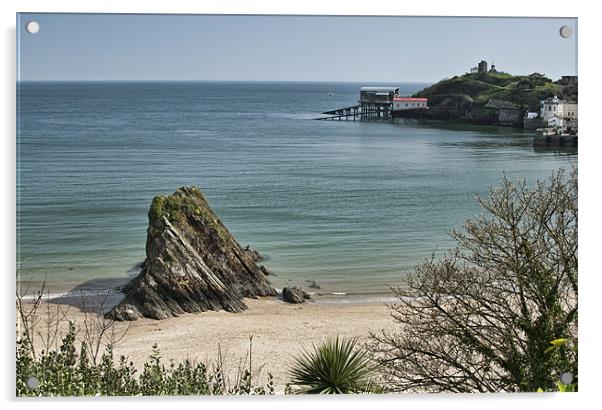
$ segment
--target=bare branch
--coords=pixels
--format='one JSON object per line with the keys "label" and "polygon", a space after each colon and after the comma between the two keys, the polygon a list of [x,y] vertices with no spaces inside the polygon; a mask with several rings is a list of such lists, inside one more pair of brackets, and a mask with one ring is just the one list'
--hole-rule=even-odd
{"label": "bare branch", "polygon": [[487,214],[467,220],[462,229],[452,230],[451,235],[458,243],[458,248],[436,262],[433,258],[417,267],[408,277],[404,287],[394,290],[398,301],[391,306],[393,319],[400,325],[399,332],[392,334],[373,334],[370,346],[381,365],[388,383],[398,391],[535,391],[539,388],[554,388],[560,372],[569,371],[576,375],[577,355],[550,355],[545,352],[551,341],[558,338],[577,339],[577,172],[574,168],[568,175],[562,170],[556,171],[546,183],[538,181],[531,189],[523,179],[513,183],[504,177],[501,186],[491,189],[488,198],[477,198]]}

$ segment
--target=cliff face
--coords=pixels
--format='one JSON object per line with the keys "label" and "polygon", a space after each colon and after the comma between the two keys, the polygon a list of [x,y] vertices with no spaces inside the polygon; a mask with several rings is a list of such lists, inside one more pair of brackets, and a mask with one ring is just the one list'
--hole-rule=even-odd
{"label": "cliff face", "polygon": [[243,297],[277,295],[265,276],[265,270],[256,264],[259,255],[251,249],[243,249],[210,208],[201,191],[194,187],[179,188],[173,195],[155,197],[150,208],[146,247],[146,259],[141,273],[123,288],[125,298],[107,314],[118,320],[134,320],[141,317],[162,319],[188,312],[201,312],[209,310],[223,310],[237,312],[247,309]]}

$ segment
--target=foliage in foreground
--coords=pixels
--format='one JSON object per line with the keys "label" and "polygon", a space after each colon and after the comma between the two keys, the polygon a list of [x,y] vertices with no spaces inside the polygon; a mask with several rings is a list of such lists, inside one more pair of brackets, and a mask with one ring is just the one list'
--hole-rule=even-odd
{"label": "foliage in foreground", "polygon": [[381,393],[385,391],[373,381],[374,371],[374,365],[371,361],[367,352],[357,346],[357,339],[341,339],[337,338],[329,339],[319,346],[315,346],[312,352],[306,351],[296,358],[290,373],[291,377],[291,384],[300,387],[295,393],[304,394],[338,394],[361,393]]}
{"label": "foliage in foreground", "polygon": [[[514,183],[505,178],[500,187],[491,189],[488,199],[478,199],[487,214],[468,220],[461,231],[452,231],[452,237],[459,243],[456,250],[438,261],[430,260],[419,266],[407,279],[407,286],[396,290],[397,302],[392,305],[392,315],[400,326],[399,332],[374,334],[371,349],[382,366],[388,386],[397,391],[466,392],[525,391],[555,391],[561,374],[569,372],[577,380],[577,303],[578,293],[577,270],[577,172],[575,167],[568,176],[563,170],[555,172],[547,182],[538,182],[532,190],[524,180]],[[549,350],[550,341],[568,339],[575,348]]]}
{"label": "foliage in foreground", "polygon": [[[550,342],[550,346],[545,353],[552,355],[566,355],[567,353],[576,356],[578,348],[577,345],[564,338],[560,338]],[[568,373],[569,379],[568,381],[564,381],[562,377],[556,383],[556,388],[550,391],[565,392],[578,392],[578,382],[574,380],[572,373]],[[545,392],[545,390],[539,387],[538,392]]]}
{"label": "foliage in foreground", "polygon": [[[76,347],[75,327],[71,322],[69,329],[58,350],[44,351],[35,356],[27,339],[22,338],[17,341],[16,396],[95,396],[170,395],[274,394],[273,378],[268,373],[268,383],[264,386],[253,386],[250,370],[240,372],[234,386],[228,386],[220,360],[216,365],[209,368],[203,363],[192,363],[189,359],[177,364],[171,362],[165,367],[156,344],[139,377],[133,364],[122,355],[116,363],[112,349],[109,345],[96,363],[92,360],[87,343],[82,343],[78,354]],[[37,388],[31,390],[27,385],[27,380],[33,376],[41,382]]]}

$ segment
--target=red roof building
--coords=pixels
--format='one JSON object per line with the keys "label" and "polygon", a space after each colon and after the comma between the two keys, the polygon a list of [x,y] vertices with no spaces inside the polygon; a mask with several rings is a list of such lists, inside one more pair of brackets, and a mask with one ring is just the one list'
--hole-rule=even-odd
{"label": "red roof building", "polygon": [[393,108],[392,106],[393,111],[398,111],[414,109],[427,109],[428,99],[426,98],[399,97],[398,97],[394,97],[393,100]]}

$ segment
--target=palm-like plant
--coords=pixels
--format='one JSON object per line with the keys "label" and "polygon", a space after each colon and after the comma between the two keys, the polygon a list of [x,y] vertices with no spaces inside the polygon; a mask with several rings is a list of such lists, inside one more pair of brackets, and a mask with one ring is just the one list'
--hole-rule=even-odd
{"label": "palm-like plant", "polygon": [[366,351],[357,346],[357,338],[347,339],[341,339],[337,338],[327,340],[320,346],[313,346],[313,352],[304,351],[296,359],[290,372],[291,384],[301,388],[295,392],[302,394],[338,394],[361,393],[379,393],[385,391],[375,384],[372,378],[374,373],[374,367]]}

